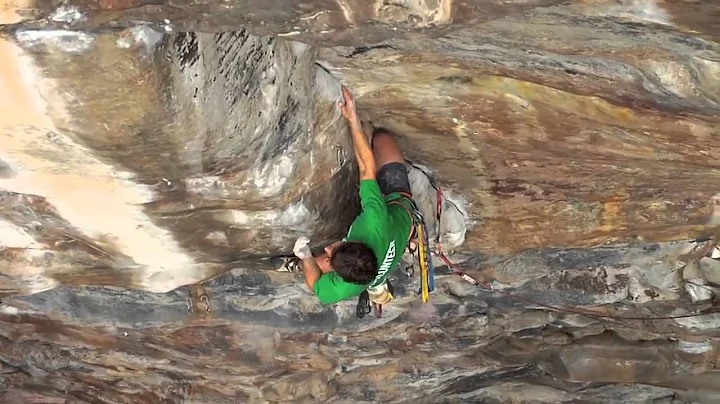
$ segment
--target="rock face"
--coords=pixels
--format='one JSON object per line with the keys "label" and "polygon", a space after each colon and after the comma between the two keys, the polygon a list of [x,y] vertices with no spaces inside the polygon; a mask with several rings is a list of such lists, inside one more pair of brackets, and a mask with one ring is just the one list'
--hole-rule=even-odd
{"label": "rock face", "polygon": [[[614,1],[337,1],[153,2],[143,0],[10,2],[0,11],[0,287],[0,381],[2,402],[94,403],[353,402],[718,402],[719,313],[714,309],[719,267],[712,254],[716,241],[720,106],[720,6],[712,2]],[[410,162],[413,190],[432,231],[438,231],[447,252],[471,275],[489,281],[494,293],[465,282],[441,265],[433,305],[417,303],[417,280],[397,271],[393,277],[398,300],[379,318],[356,319],[354,301],[321,307],[297,275],[268,271],[267,257],[288,251],[296,236],[309,236],[317,248],[342,236],[358,211],[357,178],[351,140],[336,105],[341,83],[352,88],[368,124],[395,130]],[[438,185],[446,195],[440,224],[434,219]]]}

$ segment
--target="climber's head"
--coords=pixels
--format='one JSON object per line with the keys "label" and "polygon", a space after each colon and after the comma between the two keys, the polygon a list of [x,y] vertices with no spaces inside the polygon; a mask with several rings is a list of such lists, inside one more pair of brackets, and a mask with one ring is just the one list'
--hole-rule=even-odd
{"label": "climber's head", "polygon": [[377,257],[370,247],[360,242],[339,242],[325,248],[329,258],[329,264],[340,277],[347,282],[360,285],[365,285],[369,284],[374,280],[378,273],[378,268]]}

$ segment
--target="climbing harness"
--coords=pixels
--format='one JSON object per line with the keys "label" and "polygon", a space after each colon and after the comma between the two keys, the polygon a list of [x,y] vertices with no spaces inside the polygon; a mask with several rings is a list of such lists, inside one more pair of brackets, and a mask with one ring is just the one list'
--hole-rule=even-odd
{"label": "climbing harness", "polygon": [[[408,249],[411,255],[417,259],[421,272],[420,286],[418,294],[422,296],[423,302],[428,302],[430,293],[435,290],[435,272],[431,256],[428,231],[423,216],[409,194],[402,193],[405,199],[392,201],[387,204],[397,204],[406,209],[413,222],[413,228],[409,236]],[[370,302],[372,302],[377,317],[382,318],[383,306],[388,304],[394,300],[394,292],[391,283],[387,281],[381,285],[369,288],[359,296],[356,312],[358,317],[362,318],[370,312]],[[415,272],[411,266],[404,271],[410,276]],[[412,207],[410,209],[406,203]]]}
{"label": "climbing harness", "polygon": [[[389,204],[398,204],[407,210],[413,222],[413,229],[409,237],[408,246],[408,250],[413,257],[416,257],[421,272],[420,277],[420,286],[418,294],[422,296],[423,303],[428,303],[430,294],[435,288],[435,270],[432,261],[428,230],[424,218],[410,195],[404,195],[408,199],[391,201]],[[414,274],[414,269],[410,270],[406,269],[406,273],[410,275]],[[436,231],[436,240],[439,239],[439,232]],[[411,208],[404,204],[403,201],[408,202]],[[436,223],[438,231],[440,223]]]}
{"label": "climbing harness", "polygon": [[[408,212],[413,222],[413,227],[408,240],[408,250],[412,256],[417,258],[421,271],[421,284],[418,293],[422,296],[423,302],[429,302],[429,295],[435,288],[435,273],[432,261],[426,225],[422,215],[413,200],[411,194],[401,193],[405,198],[392,201],[387,204],[398,204]],[[382,318],[383,306],[394,301],[394,291],[389,281],[385,281],[383,284],[369,288],[359,296],[355,314],[361,319],[371,311],[371,302],[378,318]],[[404,270],[409,277],[414,273],[414,269],[410,266]],[[415,249],[413,247],[413,240],[417,240]],[[410,203],[410,209],[405,202]]]}
{"label": "climbing harness", "polygon": [[[418,292],[425,304],[430,301],[430,293],[435,290],[435,269],[433,263],[428,230],[423,216],[410,194],[403,192],[399,192],[404,198],[391,201],[387,205],[397,204],[404,208],[411,217],[413,224],[409,237],[407,250],[417,261],[420,268],[420,286]],[[381,318],[383,305],[389,304],[395,298],[391,283],[387,281],[382,285],[369,289],[360,295],[356,309],[358,317],[363,318],[370,310],[370,301],[374,305],[377,317]],[[440,221],[444,200],[441,190],[432,181],[429,175],[425,173],[432,185],[438,192],[438,197],[436,207],[435,245],[440,246]],[[411,278],[416,270],[410,265],[403,270]],[[413,167],[425,172],[410,162]]]}

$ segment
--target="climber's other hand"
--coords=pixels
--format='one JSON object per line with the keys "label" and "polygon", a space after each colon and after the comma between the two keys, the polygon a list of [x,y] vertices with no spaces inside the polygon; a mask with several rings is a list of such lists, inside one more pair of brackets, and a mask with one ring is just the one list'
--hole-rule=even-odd
{"label": "climber's other hand", "polygon": [[359,123],[359,120],[356,109],[355,100],[352,94],[347,87],[343,86],[342,89],[343,96],[343,100],[338,103],[341,111],[343,115],[351,124],[355,123]]}
{"label": "climber's other hand", "polygon": [[301,237],[296,240],[293,250],[293,254],[302,260],[307,259],[312,257],[312,254],[309,245],[310,240],[306,237]]}

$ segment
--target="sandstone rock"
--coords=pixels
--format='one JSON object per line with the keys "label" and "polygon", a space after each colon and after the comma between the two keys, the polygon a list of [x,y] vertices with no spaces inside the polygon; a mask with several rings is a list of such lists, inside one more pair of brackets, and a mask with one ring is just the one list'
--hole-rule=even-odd
{"label": "sandstone rock", "polygon": [[560,359],[568,371],[570,380],[579,381],[596,381],[620,383],[632,382],[651,383],[655,381],[667,379],[671,374],[671,359],[654,348],[645,349],[633,348],[607,348],[602,349],[576,349],[563,351],[560,355]]}
{"label": "sandstone rock", "polygon": [[711,300],[713,298],[714,294],[713,290],[706,284],[703,278],[696,278],[694,279],[687,280],[684,286],[685,290],[690,296],[693,302],[703,302]]}
{"label": "sandstone rock", "polygon": [[573,337],[563,332],[544,332],[543,335],[543,341],[551,345],[566,345],[572,342]]}
{"label": "sandstone rock", "polygon": [[704,260],[715,261],[712,259],[706,258],[702,258],[699,263],[692,262],[686,265],[683,269],[683,278],[685,282],[684,287],[685,291],[689,294],[693,302],[707,301],[713,298],[714,294],[712,287],[707,284],[707,276],[703,268],[707,266],[708,262]]}
{"label": "sandstone rock", "polygon": [[701,259],[698,264],[704,278],[704,279],[713,284],[720,285],[720,262],[714,259],[705,257]]}
{"label": "sandstone rock", "polygon": [[[636,385],[608,386],[602,386],[589,388],[579,393],[580,399],[592,400],[605,403],[625,403],[629,401],[638,403],[642,402],[665,403],[671,404],[677,401],[674,397],[682,397],[687,396],[686,393],[668,388],[660,387],[649,385]],[[692,399],[687,402],[694,402]]]}
{"label": "sandstone rock", "polygon": [[707,314],[695,317],[682,318],[673,320],[684,327],[697,330],[705,331],[716,330],[720,329],[720,314],[716,313]]}

